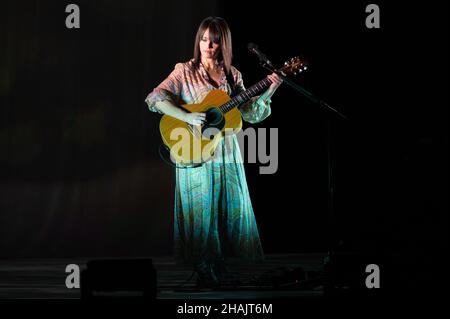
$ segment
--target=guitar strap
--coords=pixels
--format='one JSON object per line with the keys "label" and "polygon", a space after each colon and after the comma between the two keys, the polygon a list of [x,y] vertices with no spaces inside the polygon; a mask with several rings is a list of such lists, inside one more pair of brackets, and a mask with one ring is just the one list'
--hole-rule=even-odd
{"label": "guitar strap", "polygon": [[235,96],[236,92],[235,84],[234,79],[231,73],[231,71],[229,72],[225,71],[227,81],[231,88],[231,92],[230,96],[231,98]]}

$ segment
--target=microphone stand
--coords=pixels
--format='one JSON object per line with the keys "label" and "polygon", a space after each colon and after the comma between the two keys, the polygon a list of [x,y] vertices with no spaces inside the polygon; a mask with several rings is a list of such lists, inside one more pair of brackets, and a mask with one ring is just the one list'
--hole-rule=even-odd
{"label": "microphone stand", "polygon": [[327,109],[331,112],[332,112],[342,119],[347,119],[347,117],[343,114],[332,107],[324,101],[320,99],[288,78],[280,72],[274,68],[270,62],[271,61],[265,60],[267,61],[261,60],[260,61],[260,65],[271,72],[275,73],[283,79],[283,81],[296,90],[305,96],[313,102]]}
{"label": "microphone stand", "polygon": [[[329,225],[332,229],[335,223],[334,200],[334,188],[335,190],[334,179],[333,154],[332,149],[332,122],[330,117],[328,117],[327,122],[327,157],[328,179],[328,219]],[[259,55],[260,61],[260,65],[264,68],[273,73],[276,73],[286,83],[314,103],[322,107],[332,114],[333,114],[338,118],[342,120],[348,119],[346,116],[328,104],[285,76],[285,75],[275,69],[271,62],[266,57],[262,58]],[[330,251],[335,250],[330,247]]]}

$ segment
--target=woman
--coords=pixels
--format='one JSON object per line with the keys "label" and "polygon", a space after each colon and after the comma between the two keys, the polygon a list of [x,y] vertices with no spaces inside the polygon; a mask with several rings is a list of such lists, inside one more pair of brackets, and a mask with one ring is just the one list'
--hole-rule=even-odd
{"label": "woman", "polygon": [[[236,135],[228,135],[217,145],[221,159],[207,162],[199,167],[191,168],[176,168],[176,175],[174,224],[175,257],[177,261],[194,265],[198,275],[197,284],[201,286],[218,286],[224,275],[224,263],[227,258],[236,257],[244,261],[256,262],[264,259],[263,252],[253,211]],[[244,90],[241,73],[231,65],[232,55],[231,33],[224,19],[217,17],[207,17],[199,26],[195,41],[193,59],[185,63],[176,64],[174,71],[148,95],[145,101],[151,111],[163,113],[194,125],[201,125],[205,120],[205,113],[187,113],[178,105],[200,103],[210,90],[217,89],[236,94]],[[252,123],[260,122],[271,114],[271,97],[282,81],[275,73],[268,76],[272,83],[265,93],[239,107],[243,120]],[[234,91],[227,79],[227,73],[230,82],[234,82]]]}

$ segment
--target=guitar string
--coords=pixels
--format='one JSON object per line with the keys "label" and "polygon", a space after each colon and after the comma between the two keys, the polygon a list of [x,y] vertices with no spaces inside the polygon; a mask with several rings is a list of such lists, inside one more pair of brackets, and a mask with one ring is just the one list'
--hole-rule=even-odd
{"label": "guitar string", "polygon": [[223,112],[221,113],[226,113],[236,106],[241,104],[247,101],[269,86],[271,83],[270,79],[265,78],[248,89],[243,92],[242,92],[226,103],[219,107],[219,109]]}

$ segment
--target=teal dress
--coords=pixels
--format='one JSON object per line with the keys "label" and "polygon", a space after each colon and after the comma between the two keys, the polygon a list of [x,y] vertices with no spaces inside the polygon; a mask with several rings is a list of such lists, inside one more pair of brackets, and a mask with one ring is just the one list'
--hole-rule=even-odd
{"label": "teal dress", "polygon": [[[256,262],[264,260],[264,255],[248,188],[244,168],[237,137],[232,134],[222,139],[218,146],[219,156],[213,161],[206,162],[202,166],[193,168],[176,168],[176,178],[174,212],[174,252],[175,258],[178,262],[191,264],[202,260],[231,259],[242,262]],[[191,61],[184,63],[178,63],[172,73],[148,95],[145,101],[151,111],[162,113],[155,105],[156,101],[171,100],[177,105],[200,103],[210,90],[217,89],[223,90],[229,94],[231,90],[222,68],[222,77],[217,88],[210,83],[207,73],[202,65],[196,68]],[[265,99],[261,96],[254,98],[240,107],[243,120],[252,123],[257,123],[270,116],[270,99]],[[232,75],[236,84],[236,92],[245,90],[241,74],[236,68],[232,67]]]}

